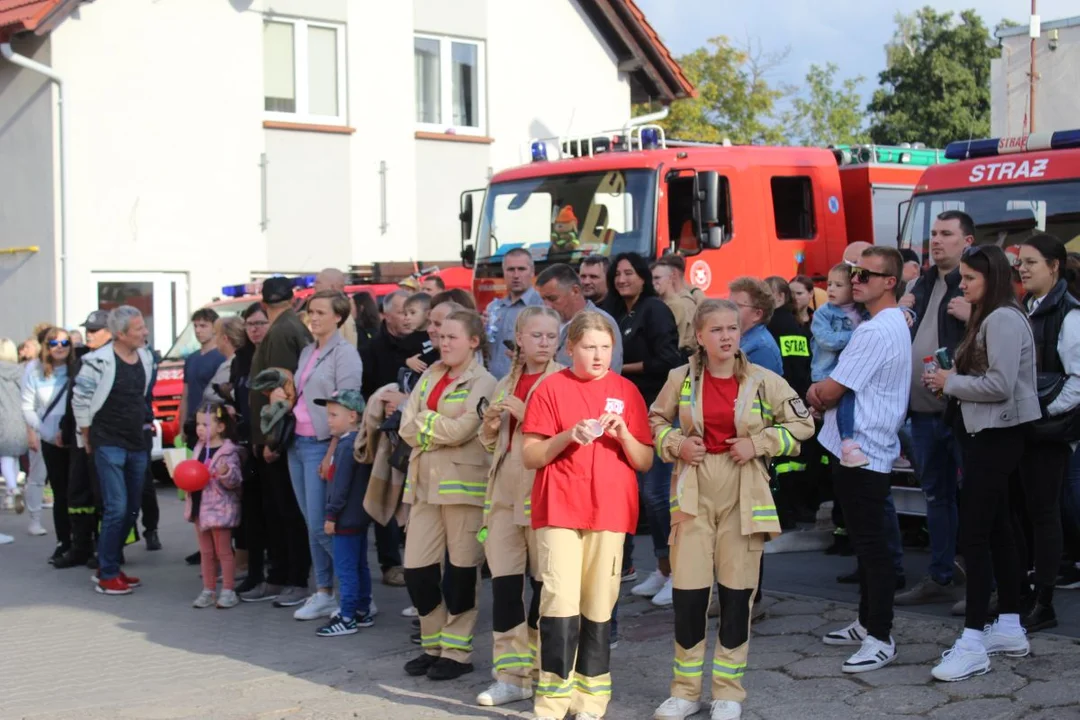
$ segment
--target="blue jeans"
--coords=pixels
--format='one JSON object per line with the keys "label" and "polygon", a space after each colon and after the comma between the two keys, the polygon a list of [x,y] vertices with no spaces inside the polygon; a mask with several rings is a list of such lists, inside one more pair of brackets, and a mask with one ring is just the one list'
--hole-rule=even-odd
{"label": "blue jeans", "polygon": [[355,618],[369,613],[372,599],[372,581],[367,556],[367,527],[355,534],[335,534],[332,539],[334,565],[337,571],[340,599],[340,614],[342,618]]}
{"label": "blue jeans", "polygon": [[911,413],[911,423],[915,465],[927,505],[927,522],[930,539],[931,559],[928,574],[937,582],[943,584],[952,581],[959,522],[957,500],[959,461],[957,444],[952,432],[942,421],[940,415],[931,413]]}
{"label": "blue jeans", "polygon": [[307,526],[310,550],[317,588],[332,588],[334,577],[333,546],[330,538],[324,531],[327,491],[326,482],[318,476],[318,469],[329,448],[329,441],[320,441],[313,437],[297,435],[288,450],[287,457],[291,482],[298,503]]}
{"label": "blue jeans", "polygon": [[841,439],[850,439],[854,437],[855,429],[855,422],[854,417],[856,400],[854,393],[850,391],[846,391],[841,397],[836,407],[837,412],[836,415],[837,429]]}
{"label": "blue jeans", "polygon": [[94,448],[94,463],[100,486],[103,510],[98,543],[99,575],[101,579],[112,579],[120,574],[119,562],[124,542],[135,525],[142,500],[142,494],[147,468],[147,455],[144,450],[132,451],[117,447],[108,446]]}
{"label": "blue jeans", "polygon": [[644,473],[639,473],[638,478],[645,504],[645,510],[654,546],[655,557],[660,559],[669,557],[668,541],[670,534],[670,495],[673,464],[662,462],[657,455],[650,470]]}

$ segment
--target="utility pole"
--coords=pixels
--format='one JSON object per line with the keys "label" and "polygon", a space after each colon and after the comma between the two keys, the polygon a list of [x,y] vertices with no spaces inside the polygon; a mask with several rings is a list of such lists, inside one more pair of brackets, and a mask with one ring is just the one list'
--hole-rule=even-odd
{"label": "utility pole", "polygon": [[1031,0],[1031,15],[1029,27],[1030,43],[1030,59],[1029,82],[1030,89],[1029,106],[1029,133],[1034,133],[1036,129],[1035,111],[1036,103],[1036,84],[1037,80],[1036,65],[1036,45],[1040,32],[1040,23],[1037,13],[1037,0]]}

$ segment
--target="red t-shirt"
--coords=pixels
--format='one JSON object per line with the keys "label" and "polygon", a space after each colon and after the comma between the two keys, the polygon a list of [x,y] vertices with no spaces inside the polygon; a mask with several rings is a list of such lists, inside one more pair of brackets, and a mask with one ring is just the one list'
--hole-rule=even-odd
{"label": "red t-shirt", "polygon": [[704,444],[708,453],[719,453],[726,452],[731,448],[725,441],[736,436],[735,419],[735,408],[738,392],[738,382],[735,377],[725,378],[715,378],[706,370],[703,375],[702,398],[703,402]]}
{"label": "red t-shirt", "polygon": [[[526,400],[530,391],[540,378],[543,373],[527,374],[522,373],[512,394],[524,403]],[[509,429],[510,441],[508,448],[512,447],[512,439],[518,423],[516,419],[511,414]]]}
{"label": "red t-shirt", "polygon": [[427,406],[430,411],[437,412],[439,402],[442,396],[452,379],[449,372],[446,372],[435,385],[427,399]]}
{"label": "red t-shirt", "polygon": [[[532,528],[554,527],[617,532],[635,532],[637,524],[639,491],[636,472],[630,464],[617,440],[606,435],[587,445],[572,443],[551,463],[537,471],[531,497]],[[606,412],[621,413],[631,433],[638,441],[651,446],[652,441],[644,398],[630,381],[611,371],[598,380],[581,380],[567,369],[546,377],[534,392],[528,404],[522,428],[523,433],[552,437],[571,428],[583,419],[597,419]]]}

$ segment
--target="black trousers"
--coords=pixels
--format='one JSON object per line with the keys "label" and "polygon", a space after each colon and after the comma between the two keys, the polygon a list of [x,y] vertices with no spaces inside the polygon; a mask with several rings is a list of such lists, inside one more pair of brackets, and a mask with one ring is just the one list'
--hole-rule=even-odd
{"label": "black trousers", "polygon": [[98,522],[100,517],[101,503],[100,489],[92,457],[83,449],[75,447],[70,450],[67,496],[68,511],[71,524],[72,549],[80,556],[88,557],[94,554]]}
{"label": "black trousers", "polygon": [[860,586],[859,621],[874,638],[889,643],[894,611],[893,602],[896,580],[892,554],[888,546],[885,521],[885,504],[890,491],[890,475],[861,468],[849,468],[841,466],[837,458],[831,457],[836,501],[842,505],[843,516],[847,523],[847,531],[857,557]]}
{"label": "black trousers", "polygon": [[1027,568],[1034,566],[1036,585],[1042,588],[1054,588],[1064,547],[1064,540],[1061,517],[1061,492],[1072,451],[1066,443],[1033,440],[1029,430],[1019,467],[1020,485],[1024,505],[1021,521],[1022,531],[1017,533],[1016,542],[1025,583]]}
{"label": "black trousers", "polygon": [[374,522],[374,537],[379,565],[384,572],[393,567],[399,567],[403,565],[401,552],[402,536],[401,530],[396,519],[392,517],[385,527]]}
{"label": "black trousers", "polygon": [[48,480],[52,487],[54,500],[53,511],[53,519],[58,543],[64,550],[71,546],[71,525],[69,514],[68,494],[69,490],[69,449],[57,446],[42,440],[41,445],[42,456],[47,472]]}
{"label": "black trousers", "polygon": [[271,584],[298,587],[307,587],[311,564],[311,560],[307,528],[291,483],[286,455],[283,451],[278,459],[269,464],[260,459],[259,474],[263,484],[265,533],[270,565],[267,581]]}
{"label": "black trousers", "polygon": [[265,535],[266,521],[264,487],[259,471],[257,461],[252,457],[245,464],[241,498],[241,515],[240,536],[237,540],[237,547],[248,550],[248,577],[254,582],[262,582],[266,577],[265,556],[267,548]]}
{"label": "black trousers", "polygon": [[1016,473],[1024,456],[1026,427],[987,429],[975,434],[956,432],[963,456],[964,478],[964,502],[960,504],[960,544],[966,563],[967,582],[965,628],[982,631],[987,621],[990,597],[996,577],[1000,614],[1017,614],[1020,609],[1021,564],[1012,530],[1009,490],[1010,477]]}

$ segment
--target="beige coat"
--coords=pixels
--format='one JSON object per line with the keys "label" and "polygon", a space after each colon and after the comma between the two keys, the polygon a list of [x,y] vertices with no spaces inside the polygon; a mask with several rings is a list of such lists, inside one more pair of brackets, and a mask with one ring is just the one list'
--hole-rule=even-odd
{"label": "beige coat", "polygon": [[[752,440],[758,459],[739,467],[741,529],[744,536],[757,533],[780,534],[780,523],[769,487],[768,460],[773,457],[799,455],[800,442],[813,437],[814,424],[809,412],[795,391],[778,375],[762,367],[749,363],[740,351],[736,358],[736,373],[745,372],[746,378],[740,385],[735,408],[736,436]],[[701,401],[699,355],[695,355],[689,364],[672,370],[665,385],[650,409],[649,418],[657,450],[664,461],[676,463],[672,478],[671,498],[672,524],[698,514],[697,502],[699,477],[696,468],[685,463],[677,455],[686,436],[703,437],[703,422]],[[672,427],[677,413],[680,428]]]}
{"label": "beige coat", "polygon": [[385,419],[385,394],[389,391],[398,391],[397,383],[386,385],[375,392],[368,401],[364,412],[361,430],[354,441],[354,459],[359,463],[373,465],[363,504],[365,511],[379,524],[384,526],[396,515],[400,525],[404,525],[407,517],[407,508],[401,504],[405,474],[389,465],[392,451],[389,437],[380,428]]}
{"label": "beige coat", "polygon": [[481,399],[490,399],[497,381],[476,359],[460,376],[449,383],[439,400],[436,413],[427,408],[428,396],[449,369],[441,362],[437,362],[424,373],[403,410],[399,432],[403,440],[413,448],[404,489],[403,502],[411,504],[418,499],[431,504],[462,504],[483,507],[491,458],[477,436],[481,421],[478,411]]}
{"label": "beige coat", "polygon": [[[514,509],[514,520],[517,525],[528,526],[531,522],[531,493],[536,471],[525,469],[522,459],[522,423],[517,423],[511,444],[509,413],[504,411],[500,428],[496,434],[491,434],[483,423],[480,428],[479,440],[492,456],[484,507],[485,519],[494,503]],[[512,372],[495,387],[492,404],[498,403],[514,391],[511,382],[515,384],[520,376]],[[540,377],[526,396],[526,403],[544,378],[565,368],[561,364],[550,361]]]}
{"label": "beige coat", "polygon": [[689,292],[684,291],[677,294],[669,300],[664,300],[673,314],[679,334],[679,349],[693,351],[697,346],[696,335],[694,331],[693,322],[697,307],[697,303]]}

